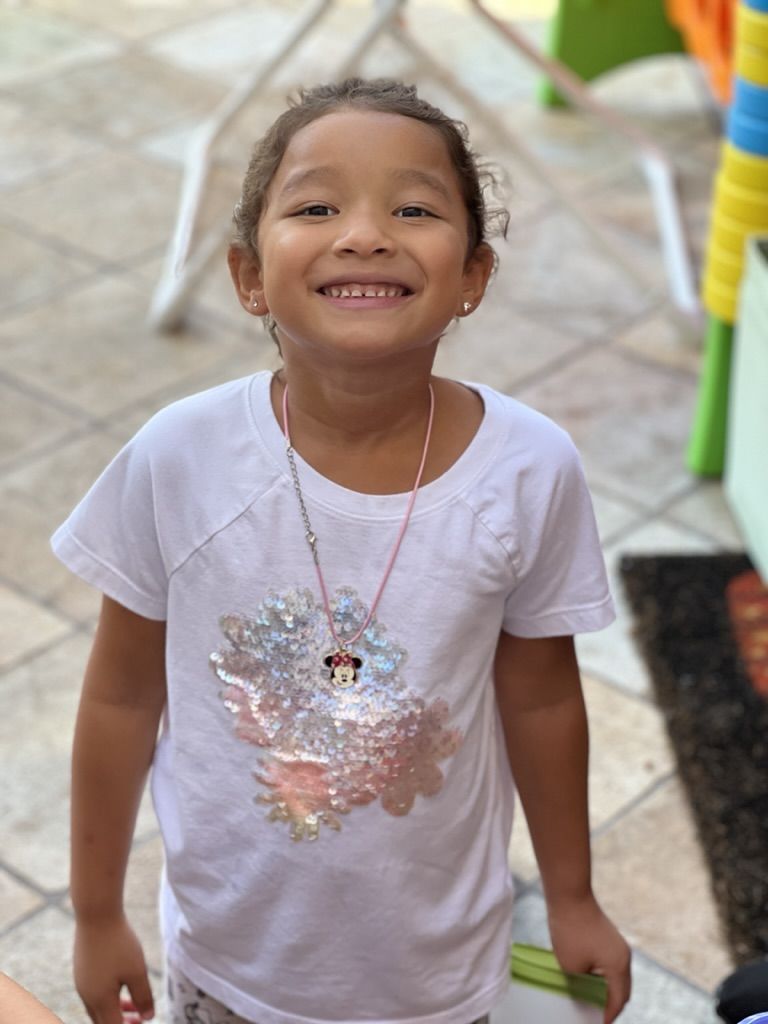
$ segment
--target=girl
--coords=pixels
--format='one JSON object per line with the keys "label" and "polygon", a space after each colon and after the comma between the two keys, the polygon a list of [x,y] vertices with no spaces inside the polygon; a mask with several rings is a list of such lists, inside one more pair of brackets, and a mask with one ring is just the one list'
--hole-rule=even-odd
{"label": "girl", "polygon": [[399,82],[354,80],[307,90],[258,143],[246,175],[229,262],[237,296],[248,314],[266,318],[281,351],[283,370],[242,379],[174,404],[152,419],[114,461],[52,540],[59,558],[105,594],[86,676],[74,747],[72,896],[77,919],[75,973],[78,990],[96,1024],[119,1024],[121,986],[129,989],[123,1012],[146,1019],[154,1012],[142,952],[122,909],[123,879],[137,806],[148,765],[167,858],[161,896],[172,1022],[464,1024],[484,1019],[507,987],[512,892],[507,860],[515,782],[523,800],[541,869],[553,945],[564,969],[605,973],[609,985],[608,1024],[629,997],[629,951],[591,892],[586,785],[587,736],[572,633],[606,626],[612,610],[588,496],[573,445],[552,422],[490,389],[431,376],[438,342],[453,318],[471,315],[482,299],[493,265],[482,181],[463,129]]}

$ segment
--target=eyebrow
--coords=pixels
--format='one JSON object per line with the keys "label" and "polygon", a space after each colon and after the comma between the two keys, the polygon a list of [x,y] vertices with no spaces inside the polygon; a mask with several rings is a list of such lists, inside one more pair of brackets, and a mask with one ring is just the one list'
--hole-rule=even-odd
{"label": "eyebrow", "polygon": [[[298,170],[289,175],[281,190],[281,194],[288,195],[295,192],[308,185],[326,183],[338,178],[340,174],[338,170],[331,166],[317,166],[302,170]],[[442,196],[445,200],[450,200],[450,192],[440,177],[427,171],[415,168],[398,168],[389,172],[389,176],[395,180],[407,185],[416,185],[428,188]]]}

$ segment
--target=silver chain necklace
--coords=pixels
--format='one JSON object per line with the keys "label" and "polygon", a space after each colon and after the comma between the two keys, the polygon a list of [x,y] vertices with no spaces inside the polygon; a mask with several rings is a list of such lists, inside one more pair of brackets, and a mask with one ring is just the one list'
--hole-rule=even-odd
{"label": "silver chain necklace", "polygon": [[310,549],[318,578],[329,628],[335,647],[324,659],[324,664],[330,671],[330,677],[335,684],[344,688],[354,685],[357,678],[357,671],[363,664],[362,660],[352,649],[368,627],[376,610],[393,567],[408,525],[425,466],[432,430],[435,403],[433,387],[430,382],[428,386],[430,400],[429,415],[421,459],[415,482],[398,535],[378,589],[363,623],[354,636],[345,641],[340,638],[335,627],[328,594],[319,559],[317,537],[312,528],[301,487],[290,436],[288,420],[288,387],[284,388],[282,407],[286,453],[304,527],[306,541]]}

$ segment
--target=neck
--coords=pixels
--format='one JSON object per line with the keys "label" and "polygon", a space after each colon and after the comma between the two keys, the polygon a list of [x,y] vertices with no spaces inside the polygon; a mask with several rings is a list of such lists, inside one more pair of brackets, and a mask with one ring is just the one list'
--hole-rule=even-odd
{"label": "neck", "polygon": [[289,385],[289,407],[291,436],[298,449],[310,442],[313,447],[319,445],[363,451],[409,436],[414,432],[422,437],[429,406],[428,386],[431,378],[431,361],[423,366],[406,369],[399,367],[393,372],[350,369],[341,371],[327,368],[307,367],[290,362],[276,376],[276,385],[273,389],[273,406],[282,424],[282,390]]}

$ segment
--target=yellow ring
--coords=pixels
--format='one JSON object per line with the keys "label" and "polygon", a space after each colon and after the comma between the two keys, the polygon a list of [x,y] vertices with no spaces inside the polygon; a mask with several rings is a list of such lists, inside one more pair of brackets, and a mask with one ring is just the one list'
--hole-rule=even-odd
{"label": "yellow ring", "polygon": [[768,157],[749,154],[735,146],[731,141],[725,141],[721,155],[721,169],[724,176],[727,180],[742,187],[768,191]]}
{"label": "yellow ring", "polygon": [[768,49],[768,14],[751,9],[744,3],[739,3],[737,7],[735,40],[737,40],[737,45],[745,44]]}
{"label": "yellow ring", "polygon": [[754,230],[768,228],[768,192],[744,187],[733,183],[726,179],[721,171],[716,178],[714,204],[715,209],[734,220],[744,222],[747,228]]}
{"label": "yellow ring", "polygon": [[733,324],[736,319],[736,313],[738,302],[738,290],[731,286],[721,284],[710,276],[705,279],[702,294],[704,305],[708,312],[729,324]]}
{"label": "yellow ring", "polygon": [[716,244],[719,249],[727,251],[735,255],[743,254],[745,240],[749,233],[748,228],[741,223],[732,220],[716,210],[710,223],[709,236],[709,244]]}
{"label": "yellow ring", "polygon": [[712,239],[706,251],[705,266],[705,277],[714,279],[723,284],[728,284],[737,287],[740,283],[743,274],[744,260],[742,255],[736,255],[726,250],[721,249]]}
{"label": "yellow ring", "polygon": [[760,86],[768,86],[768,45],[761,48],[743,44],[736,47],[735,54],[735,70],[737,75],[752,84]]}

